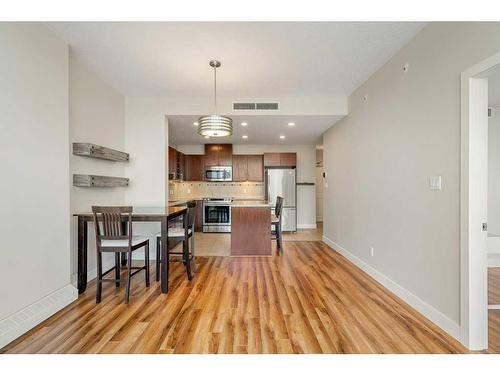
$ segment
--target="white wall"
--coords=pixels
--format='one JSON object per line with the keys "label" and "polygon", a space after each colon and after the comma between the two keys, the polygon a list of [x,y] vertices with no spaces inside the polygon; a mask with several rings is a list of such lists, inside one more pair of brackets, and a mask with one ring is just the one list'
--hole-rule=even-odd
{"label": "white wall", "polygon": [[[324,162],[328,186],[325,190],[324,233],[326,238],[347,251],[374,272],[400,286],[410,302],[447,330],[457,332],[459,320],[459,197],[460,143],[460,73],[477,62],[500,51],[500,23],[432,23],[425,28],[376,73],[349,97],[349,115],[327,131],[324,136]],[[429,191],[429,176],[442,175],[442,191]],[[376,248],[374,257],[370,256],[369,246]],[[409,72],[403,73],[404,63],[409,63]],[[361,100],[367,94],[368,101]]]}
{"label": "white wall", "polygon": [[[315,172],[316,156],[315,145],[245,145],[233,144],[233,154],[261,154],[269,152],[297,152],[297,182],[316,182]],[[297,186],[297,222],[298,228],[312,228],[316,226],[316,196],[315,186],[307,186]],[[188,154],[204,154],[204,145],[178,145],[177,149],[182,152]]]}
{"label": "white wall", "polygon": [[[87,142],[125,151],[125,126],[124,122],[125,110],[124,97],[103,81],[70,54],[69,73],[69,106],[70,142]],[[71,212],[91,212],[91,205],[123,205],[125,196],[125,188],[84,188],[71,186]],[[70,161],[71,179],[73,173],[92,174],[125,177],[125,163],[115,162],[79,156],[75,156],[71,152]],[[89,280],[96,277],[96,266],[95,239],[93,225],[91,222],[89,226],[88,251],[88,276]],[[72,217],[71,229],[72,274],[76,281],[77,263],[77,219]],[[113,262],[113,254],[105,254],[104,259],[105,266]]]}
{"label": "white wall", "polygon": [[[125,202],[134,206],[151,207],[165,206],[168,201],[168,122],[166,118],[160,101],[147,99],[133,98],[126,98],[125,123],[125,148],[130,154],[130,161],[126,166],[125,174],[130,178],[130,184],[125,193]],[[160,225],[156,223],[133,223],[134,233],[150,237],[150,245],[151,259],[155,259],[156,233],[160,232]],[[134,256],[143,260],[142,249],[135,252]]]}
{"label": "white wall", "polygon": [[[68,109],[68,46],[40,24],[28,23],[0,23],[0,153],[2,182],[0,188],[2,254],[0,267],[0,347],[32,327],[77,297],[76,289],[70,285],[70,203]],[[37,306],[24,314],[14,315],[29,306]],[[12,317],[19,319],[15,323]]]}

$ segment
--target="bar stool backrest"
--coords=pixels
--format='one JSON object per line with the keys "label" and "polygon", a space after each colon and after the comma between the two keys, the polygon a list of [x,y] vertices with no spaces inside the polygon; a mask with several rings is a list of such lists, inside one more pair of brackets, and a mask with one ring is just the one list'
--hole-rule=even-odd
{"label": "bar stool backrest", "polygon": [[185,223],[184,228],[189,229],[193,229],[195,221],[196,213],[196,203],[195,201],[191,201],[187,203],[187,212],[185,216]]}
{"label": "bar stool backrest", "polygon": [[[96,240],[100,243],[100,240],[121,240],[128,239],[130,245],[132,236],[132,212],[133,210],[131,206],[92,206],[92,210],[94,218],[94,223],[96,236]],[[122,224],[124,221],[128,221],[128,233],[123,233],[123,228]]]}
{"label": "bar stool backrest", "polygon": [[281,217],[281,213],[283,205],[283,197],[279,196],[277,196],[275,209],[275,213],[276,217],[280,218]]}

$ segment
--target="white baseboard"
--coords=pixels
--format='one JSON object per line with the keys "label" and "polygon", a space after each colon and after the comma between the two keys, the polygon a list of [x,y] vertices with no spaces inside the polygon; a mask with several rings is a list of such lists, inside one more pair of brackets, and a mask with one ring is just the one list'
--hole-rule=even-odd
{"label": "white baseboard", "polygon": [[353,263],[393,293],[411,306],[431,321],[457,340],[460,341],[460,326],[458,324],[435,308],[427,303],[374,268],[325,236],[323,236],[323,242],[324,242],[335,251],[342,255]]}
{"label": "white baseboard", "polygon": [[51,316],[71,303],[78,298],[78,290],[71,283],[52,293],[21,310],[0,321],[0,348],[5,346]]}
{"label": "white baseboard", "polygon": [[297,225],[297,229],[315,229],[317,228],[317,224],[315,223],[313,224],[299,224]]}

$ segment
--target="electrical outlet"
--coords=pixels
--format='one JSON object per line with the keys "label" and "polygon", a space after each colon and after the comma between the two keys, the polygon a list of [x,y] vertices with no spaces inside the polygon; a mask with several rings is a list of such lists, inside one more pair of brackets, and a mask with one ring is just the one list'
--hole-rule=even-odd
{"label": "electrical outlet", "polygon": [[191,194],[191,189],[187,189],[187,193],[190,194]]}
{"label": "electrical outlet", "polygon": [[370,253],[371,257],[374,257],[374,247],[372,246],[370,246]]}

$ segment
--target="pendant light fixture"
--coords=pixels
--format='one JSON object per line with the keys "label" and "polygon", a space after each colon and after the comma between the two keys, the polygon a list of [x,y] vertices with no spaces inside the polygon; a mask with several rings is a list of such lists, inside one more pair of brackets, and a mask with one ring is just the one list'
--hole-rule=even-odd
{"label": "pendant light fixture", "polygon": [[228,117],[217,114],[217,94],[216,75],[216,71],[221,65],[220,61],[216,60],[212,60],[208,63],[214,70],[214,114],[208,115],[203,116],[198,119],[198,134],[205,137],[224,137],[231,136],[233,132],[232,119]]}

